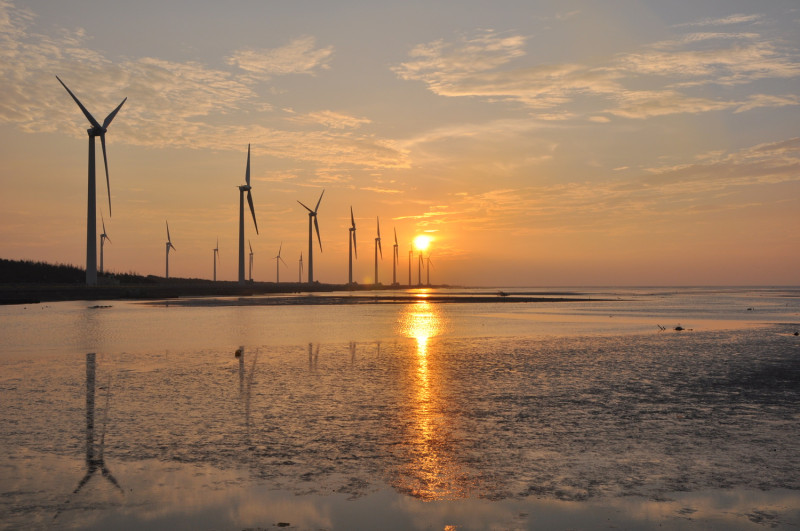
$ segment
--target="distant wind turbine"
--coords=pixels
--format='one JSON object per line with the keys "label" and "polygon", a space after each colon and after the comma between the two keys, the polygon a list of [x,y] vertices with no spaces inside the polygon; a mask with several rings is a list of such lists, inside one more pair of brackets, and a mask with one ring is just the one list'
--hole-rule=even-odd
{"label": "distant wind turbine", "polygon": [[70,95],[86,117],[92,126],[88,131],[89,141],[88,172],[87,230],[86,273],[86,284],[92,286],[97,285],[96,212],[96,182],[95,159],[95,137],[100,137],[103,154],[106,175],[110,217],[111,211],[110,190],[105,139],[105,135],[110,124],[127,99],[126,97],[105,119],[101,126],[60,78],[56,76],[58,80]]}
{"label": "distant wind turbine", "polygon": [[355,224],[352,206],[350,207],[351,213],[351,226],[349,229],[349,273],[348,282],[351,286],[353,283],[353,274],[352,276],[353,261],[354,253],[357,260],[356,235],[356,224]]}
{"label": "distant wind turbine", "polygon": [[166,227],[168,239],[166,243],[166,267],[165,278],[169,279],[169,255],[170,249],[177,250],[171,242],[170,231],[169,232],[168,220],[166,223]]}
{"label": "distant wind turbine", "polygon": [[397,284],[396,272],[397,274],[397,268],[399,264],[399,246],[396,232],[396,228],[394,228],[394,235],[393,256],[392,260],[393,264],[393,279],[392,286]]}
{"label": "distant wind turbine", "polygon": [[110,239],[107,234],[104,224],[104,220],[102,216],[102,211],[101,216],[102,228],[103,230],[100,236],[100,267],[99,271],[101,274],[104,273],[104,241],[107,240],[111,243]]}
{"label": "distant wind turbine", "polygon": [[430,286],[430,270],[432,263],[430,256],[429,254],[426,260],[426,262],[427,267],[426,268],[426,275],[427,279],[426,282],[427,286]]}
{"label": "distant wind turbine", "polygon": [[249,250],[250,248],[249,259],[249,281],[252,282],[253,280],[252,272],[253,266],[254,254],[250,240],[248,240]]}
{"label": "distant wind turbine", "polygon": [[298,282],[300,283],[302,282],[303,268],[303,259],[302,252],[301,252],[299,260],[299,278]]}
{"label": "distant wind turbine", "polygon": [[423,261],[423,256],[422,251],[420,251],[418,257],[418,285],[422,287],[421,277],[421,273]]}
{"label": "distant wind turbine", "polygon": [[[238,282],[242,285],[245,281],[245,275],[244,256],[245,252],[244,243],[244,193],[247,192],[247,199],[252,216],[256,232],[258,235],[258,230],[251,191],[250,178],[250,144],[248,144],[247,162],[246,169],[246,184],[238,186],[240,194],[239,225],[239,257]],[[252,246],[251,248],[250,271],[250,279],[252,282]]]}
{"label": "distant wind turbine", "polygon": [[218,237],[216,246],[213,250],[213,280],[216,281],[217,279],[217,264],[219,260]]}
{"label": "distant wind turbine", "polygon": [[281,256],[282,245],[281,241],[278,254],[274,257],[276,260],[276,283],[280,283],[279,276],[279,271],[280,263],[283,262],[285,266],[286,265],[287,265]]}
{"label": "distant wind turbine", "polygon": [[412,284],[412,267],[413,249],[409,249],[408,268],[408,286],[410,287]]}
{"label": "distant wind turbine", "polygon": [[377,236],[375,239],[375,251],[374,255],[375,259],[375,268],[374,266],[375,274],[374,281],[376,285],[379,283],[378,274],[378,257],[379,251],[382,260],[382,253],[380,232],[379,217],[376,217],[377,223]]}
{"label": "distant wind turbine", "polygon": [[313,221],[313,226],[316,230],[317,238],[321,253],[322,249],[317,216],[318,209],[325,190],[323,190],[314,209],[313,210],[298,200],[299,204],[308,210],[309,216],[308,265],[308,282],[309,284],[313,283],[313,240],[312,223]]}

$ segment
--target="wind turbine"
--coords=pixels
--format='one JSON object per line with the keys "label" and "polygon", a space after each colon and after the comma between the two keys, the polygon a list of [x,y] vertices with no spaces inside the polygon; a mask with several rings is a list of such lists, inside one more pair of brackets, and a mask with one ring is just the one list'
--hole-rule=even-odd
{"label": "wind turbine", "polygon": [[377,236],[375,239],[375,277],[374,277],[376,286],[379,282],[378,275],[378,255],[379,251],[382,260],[382,253],[380,231],[379,219],[380,218],[376,217],[377,221]]}
{"label": "wind turbine", "polygon": [[303,259],[302,252],[301,252],[299,260],[299,278],[298,282],[300,283],[302,282],[303,268]]}
{"label": "wind turbine", "polygon": [[276,283],[279,283],[279,267],[281,262],[283,262],[285,266],[286,265],[287,265],[281,256],[282,244],[282,242],[280,243],[278,255],[274,257],[276,260]]}
{"label": "wind turbine", "polygon": [[248,238],[248,244],[250,249],[249,258],[249,281],[252,282],[253,280],[252,274],[253,264],[253,260],[254,254],[250,240]]}
{"label": "wind turbine", "polygon": [[399,264],[399,246],[396,231],[396,226],[394,230],[393,261],[393,279],[392,286],[397,284],[396,274],[397,272],[397,268]]}
{"label": "wind turbine", "polygon": [[308,246],[309,250],[308,255],[308,282],[309,284],[313,283],[313,242],[312,221],[313,219],[313,225],[316,230],[317,237],[320,249],[320,252],[322,252],[321,242],[317,218],[318,209],[325,190],[323,190],[315,207],[313,210],[298,200],[299,204],[308,210],[309,214],[309,242]]}
{"label": "wind turbine", "polygon": [[351,226],[349,230],[349,284],[352,285],[353,283],[352,269],[353,265],[353,257],[355,252],[355,257],[357,260],[356,235],[356,226],[355,224],[352,206],[351,207]]}
{"label": "wind turbine", "polygon": [[97,285],[96,242],[96,182],[95,159],[95,137],[100,137],[103,154],[106,175],[110,217],[111,213],[110,191],[105,138],[105,134],[111,122],[127,99],[126,97],[105,119],[101,126],[60,78],[56,76],[58,80],[67,91],[79,107],[92,126],[87,130],[89,138],[88,173],[87,229],[86,274],[86,284],[92,286]]}
{"label": "wind turbine", "polygon": [[102,211],[101,214],[101,219],[103,231],[100,236],[100,267],[99,271],[101,274],[104,273],[104,241],[107,240],[111,243],[110,239],[107,234],[104,224],[104,220],[102,216]]}
{"label": "wind turbine", "polygon": [[216,281],[217,279],[217,264],[219,260],[218,237],[216,246],[213,250],[213,280]]}
{"label": "wind turbine", "polygon": [[170,249],[177,250],[171,242],[171,239],[167,220],[166,225],[168,239],[166,243],[166,271],[165,278],[169,279],[169,255]]}
{"label": "wind turbine", "polygon": [[[242,285],[245,281],[244,250],[244,193],[247,192],[247,199],[253,219],[256,232],[258,235],[258,230],[251,191],[250,178],[250,144],[248,144],[247,162],[246,169],[246,184],[238,186],[240,199],[239,220],[239,258],[238,281]],[[252,282],[252,248],[251,246],[250,271],[250,279]]]}
{"label": "wind turbine", "polygon": [[409,249],[408,268],[408,286],[411,287],[412,283],[412,267],[413,249]]}

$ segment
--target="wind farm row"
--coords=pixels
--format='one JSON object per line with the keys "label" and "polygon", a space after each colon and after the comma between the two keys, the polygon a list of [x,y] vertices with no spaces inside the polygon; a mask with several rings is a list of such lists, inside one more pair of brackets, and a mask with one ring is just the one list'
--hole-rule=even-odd
{"label": "wind farm row", "polygon": [[[95,138],[99,137],[101,141],[108,195],[108,213],[111,218],[111,199],[110,184],[105,136],[111,123],[126,101],[127,97],[107,116],[101,125],[62,80],[55,76],[78,106],[91,125],[88,131],[89,140],[86,259],[86,284],[91,287],[98,284],[96,219],[97,215],[96,194]],[[255,233],[259,234],[251,183],[251,151],[248,143],[245,176],[245,184],[239,185],[238,280],[239,285],[253,281],[254,252],[251,240],[247,241],[249,249],[248,266],[248,275],[245,277],[245,196],[252,217]],[[301,251],[298,263],[298,283],[303,283],[304,270],[307,276],[305,281],[310,285],[314,284],[314,234],[321,254],[322,250],[318,213],[325,192],[323,188],[313,209],[302,202],[297,201],[308,213],[308,248],[305,257]],[[426,270],[426,284],[430,286],[430,255],[424,258],[423,253],[431,240],[425,236],[417,236],[413,244],[419,252],[417,259],[417,285],[422,285],[422,270]],[[353,264],[358,258],[356,238],[356,219],[351,205],[350,210],[350,226],[348,230],[348,285],[355,285],[353,278]],[[379,261],[383,260],[379,217],[376,216],[376,236],[374,240],[374,270],[373,283],[380,286]],[[394,241],[392,253],[392,286],[399,286],[399,246],[396,227],[394,230]],[[165,245],[165,278],[169,278],[170,251],[178,251],[172,242],[168,221],[165,221],[167,238]],[[111,242],[105,226],[105,219],[101,212],[102,232],[100,236],[100,273],[104,273],[104,249],[106,241]],[[217,238],[212,257],[212,280],[217,282],[217,268],[220,263],[219,238]],[[288,266],[282,256],[283,242],[281,242],[276,257],[276,283],[280,283],[280,265]],[[412,286],[412,265],[415,250],[410,249],[408,261],[408,285]]]}

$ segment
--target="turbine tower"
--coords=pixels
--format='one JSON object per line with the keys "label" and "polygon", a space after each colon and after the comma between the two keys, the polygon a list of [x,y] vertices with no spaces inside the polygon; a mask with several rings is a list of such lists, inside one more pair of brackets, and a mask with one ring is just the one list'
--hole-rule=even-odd
{"label": "turbine tower", "polygon": [[408,268],[408,286],[411,287],[412,283],[412,267],[413,249],[409,249]]}
{"label": "turbine tower", "polygon": [[379,283],[378,274],[378,257],[379,251],[382,260],[382,253],[380,231],[379,219],[380,218],[376,217],[377,223],[377,236],[375,239],[375,251],[374,255],[375,259],[375,275],[374,280],[376,286]]}
{"label": "turbine tower", "polygon": [[399,246],[396,231],[396,226],[394,230],[393,261],[393,278],[392,285],[397,285],[397,277],[396,279],[397,268],[399,264]]}
{"label": "turbine tower", "polygon": [[253,266],[254,254],[250,240],[248,238],[248,243],[250,251],[249,256],[249,275],[248,273],[249,281],[252,282],[253,280],[252,272]]}
{"label": "turbine tower", "polygon": [[92,127],[87,130],[89,138],[88,171],[87,231],[86,272],[86,285],[93,286],[97,284],[96,213],[96,182],[95,159],[95,137],[100,137],[103,154],[107,184],[109,207],[109,213],[111,217],[110,187],[109,183],[105,136],[108,127],[126,100],[126,97],[106,118],[101,126],[84,106],[57,75],[58,80],[67,91],[79,107],[90,123]]}
{"label": "turbine tower", "polygon": [[301,252],[299,260],[299,277],[298,282],[300,283],[302,282],[303,268],[303,259],[302,252]]}
{"label": "turbine tower", "polygon": [[354,253],[357,260],[356,235],[356,226],[355,224],[352,206],[351,207],[351,226],[349,229],[349,273],[348,282],[351,286],[353,283],[353,274],[352,276],[353,261]]}
{"label": "turbine tower", "polygon": [[280,283],[279,276],[279,267],[281,262],[283,262],[285,266],[286,265],[287,265],[281,256],[282,244],[282,242],[280,243],[278,255],[274,257],[276,260],[276,283]]}
{"label": "turbine tower", "polygon": [[170,249],[177,250],[171,242],[171,239],[168,224],[168,220],[166,223],[166,227],[168,239],[166,243],[166,267],[165,278],[169,279],[169,255]]}
{"label": "turbine tower", "polygon": [[104,220],[102,216],[102,211],[101,216],[102,228],[103,230],[100,236],[100,267],[99,271],[102,275],[104,272],[104,241],[107,240],[111,243],[110,239],[107,234],[104,224]]}
{"label": "turbine tower", "polygon": [[[251,191],[250,178],[250,144],[248,144],[247,162],[246,169],[246,184],[238,186],[240,203],[239,216],[239,257],[238,280],[239,284],[245,283],[245,273],[244,256],[245,252],[244,245],[244,193],[247,192],[247,199],[252,216],[256,232],[258,235],[258,230]],[[252,282],[252,247],[251,245],[250,266],[250,279]]]}
{"label": "turbine tower", "polygon": [[213,281],[217,281],[217,264],[219,260],[218,237],[216,246],[213,250]]}
{"label": "turbine tower", "polygon": [[325,190],[323,190],[314,209],[313,210],[298,200],[299,204],[308,210],[309,216],[308,265],[308,283],[313,284],[313,240],[312,223],[313,221],[313,226],[316,230],[317,238],[321,253],[322,251],[321,242],[317,218],[318,209]]}

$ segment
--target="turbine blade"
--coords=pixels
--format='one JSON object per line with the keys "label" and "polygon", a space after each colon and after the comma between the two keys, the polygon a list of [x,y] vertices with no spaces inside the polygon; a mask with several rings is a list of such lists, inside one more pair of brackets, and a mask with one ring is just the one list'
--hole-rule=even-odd
{"label": "turbine blade", "polygon": [[380,238],[380,228],[379,217],[376,217],[377,221],[377,236],[379,240]]}
{"label": "turbine blade", "polygon": [[250,144],[248,144],[247,164],[246,169],[246,183],[249,187],[250,183]]}
{"label": "turbine blade", "polygon": [[248,243],[250,250],[251,255],[253,252],[251,241],[248,238]]}
{"label": "turbine blade", "polygon": [[168,221],[166,221],[166,227],[168,238],[168,242],[171,242],[170,234],[169,230]]}
{"label": "turbine blade", "polygon": [[110,217],[112,216],[111,209],[110,190],[110,186],[108,168],[106,150],[105,137],[105,133],[101,133],[100,136],[104,162],[107,184],[108,201],[109,205],[109,211]]}
{"label": "turbine blade", "polygon": [[394,229],[394,240],[395,244],[393,245],[397,246],[398,244],[396,229],[395,227]]}
{"label": "turbine blade", "polygon": [[288,267],[288,266],[285,261],[284,261],[282,257],[278,256],[278,257],[281,263],[282,261],[284,265]]}
{"label": "turbine blade", "polygon": [[355,257],[357,260],[357,255],[356,236],[356,232],[355,228],[352,232],[353,246]]}
{"label": "turbine blade", "polygon": [[353,212],[352,206],[350,207],[351,213],[351,225],[354,230],[356,228],[355,224]]}
{"label": "turbine blade", "polygon": [[173,244],[171,242],[169,245],[172,249],[176,251],[177,250]]}
{"label": "turbine blade", "polygon": [[127,97],[123,99],[123,100],[105,119],[102,127],[105,129],[109,126],[112,121],[127,99]]}
{"label": "turbine blade", "polygon": [[377,241],[379,251],[381,259],[382,259],[382,252],[381,241],[379,237],[376,241]]}
{"label": "turbine blade", "polygon": [[254,206],[252,196],[250,190],[248,190],[247,193],[247,199],[251,212],[253,218],[254,224],[257,233],[258,235],[258,230],[255,213],[254,210]]}
{"label": "turbine blade", "polygon": [[318,209],[325,191],[324,188],[321,194],[314,210],[314,213],[316,213]]}
{"label": "turbine blade", "polygon": [[314,211],[312,210],[307,206],[298,200],[297,202],[303,206],[307,210],[311,213],[314,213]]}
{"label": "turbine blade", "polygon": [[82,111],[86,117],[93,126],[97,128],[101,128],[100,125],[79,100],[57,75],[58,80],[67,91]]}
{"label": "turbine blade", "polygon": [[314,218],[314,224],[316,231],[318,241],[320,249],[320,252],[322,252],[321,240],[320,235],[318,223],[316,214],[312,217]]}

